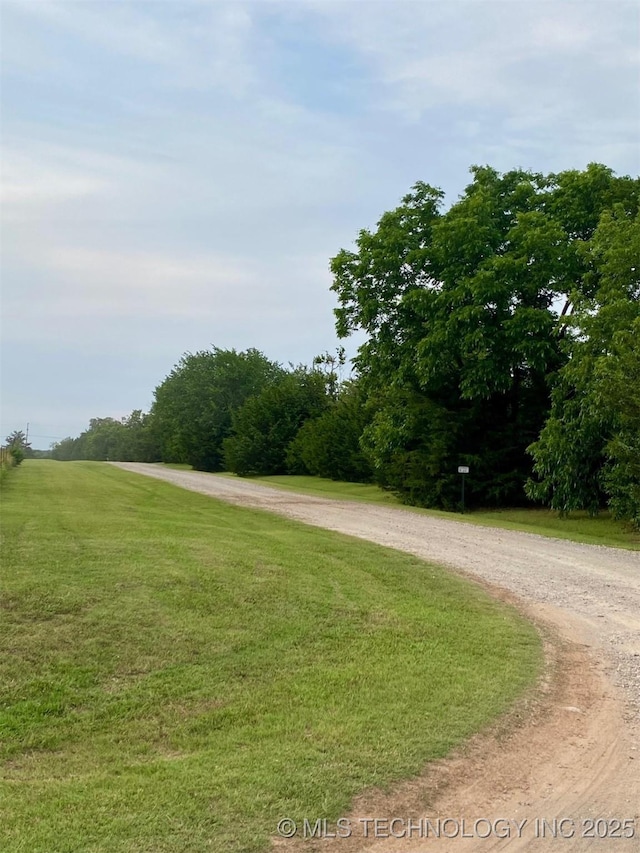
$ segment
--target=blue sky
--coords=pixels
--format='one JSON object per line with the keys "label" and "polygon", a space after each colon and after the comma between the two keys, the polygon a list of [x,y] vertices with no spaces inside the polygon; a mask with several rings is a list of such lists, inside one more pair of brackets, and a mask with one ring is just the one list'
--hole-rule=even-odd
{"label": "blue sky", "polygon": [[443,188],[450,203],[465,188],[471,163],[554,172],[602,161],[621,175],[640,172],[639,8],[636,2],[429,0],[409,2],[211,2],[207,0],[87,1],[2,0],[2,396],[1,437],[29,423],[34,446],[46,448],[53,439],[78,434],[92,417],[125,416],[134,408],[149,409],[155,389],[183,353],[211,347],[257,348],[279,362],[309,363],[315,354],[336,348],[328,259],[393,207],[418,179]]}

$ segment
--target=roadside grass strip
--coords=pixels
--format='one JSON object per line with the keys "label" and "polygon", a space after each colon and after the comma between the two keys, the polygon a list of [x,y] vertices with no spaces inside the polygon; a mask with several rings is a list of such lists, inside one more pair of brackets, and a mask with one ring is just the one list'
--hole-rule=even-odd
{"label": "roadside grass strip", "polygon": [[2,755],[0,850],[16,853],[201,853],[205,851],[265,851],[281,817],[334,819],[348,812],[353,797],[368,786],[386,786],[415,774],[504,711],[535,679],[541,666],[541,644],[535,629],[515,612],[469,582],[413,557],[259,511],[247,510],[100,463],[62,463],[27,460],[3,490],[0,735]]}

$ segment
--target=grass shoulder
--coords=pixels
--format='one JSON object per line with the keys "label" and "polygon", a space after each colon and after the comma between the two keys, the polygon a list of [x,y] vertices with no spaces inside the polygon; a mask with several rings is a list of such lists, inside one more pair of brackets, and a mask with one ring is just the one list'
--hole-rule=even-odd
{"label": "grass shoulder", "polygon": [[3,508],[4,633],[0,641],[0,710],[4,759],[2,849],[112,851],[265,851],[280,817],[338,817],[361,790],[411,777],[500,714],[534,682],[542,662],[537,631],[513,610],[462,578],[413,557],[266,513],[237,507],[99,463],[44,461],[26,465],[5,497]]}

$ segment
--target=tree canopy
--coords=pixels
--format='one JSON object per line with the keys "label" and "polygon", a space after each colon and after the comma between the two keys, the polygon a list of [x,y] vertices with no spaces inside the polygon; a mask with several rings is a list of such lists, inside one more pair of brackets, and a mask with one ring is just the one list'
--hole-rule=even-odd
{"label": "tree canopy", "polygon": [[51,450],[51,457],[61,461],[84,459],[99,461],[113,460],[141,462],[154,462],[160,460],[161,456],[152,418],[140,410],[134,410],[130,415],[119,420],[110,417],[104,418],[92,418],[88,428],[76,438],[69,437],[54,444]]}
{"label": "tree canopy", "polygon": [[616,516],[631,518],[640,526],[640,215],[632,215],[623,205],[615,205],[613,210],[604,212],[591,241],[582,247],[590,270],[584,288],[574,294],[575,309],[568,323],[567,360],[555,379],[550,413],[539,439],[530,448],[534,461],[534,476],[527,485],[529,495],[564,513],[574,509],[597,510],[607,498]]}
{"label": "tree canopy", "polygon": [[302,473],[294,457],[288,455],[290,447],[304,423],[317,417],[326,409],[328,402],[325,375],[318,371],[299,368],[281,376],[278,380],[265,387],[260,393],[250,398],[233,414],[232,433],[224,442],[225,461],[227,469],[242,476],[293,473]]}
{"label": "tree canopy", "polygon": [[457,501],[457,464],[470,465],[471,500],[485,504],[521,503],[532,462],[526,451],[539,435],[549,413],[551,381],[572,356],[564,342],[573,304],[593,294],[595,275],[589,248],[601,218],[615,208],[627,217],[637,214],[639,181],[615,177],[607,167],[593,164],[584,171],[546,175],[517,170],[502,174],[488,167],[473,167],[472,181],[459,200],[443,213],[443,192],[419,182],[396,209],[383,215],[375,232],[360,231],[355,251],[341,250],[330,262],[339,304],[336,314],[338,334],[344,338],[359,328],[368,335],[355,360],[368,390],[380,401],[371,424],[362,439],[379,480],[417,502],[450,507]]}
{"label": "tree canopy", "polygon": [[248,398],[257,394],[282,373],[282,368],[255,349],[239,352],[215,348],[211,350],[185,355],[167,377],[156,389],[152,413],[161,446],[162,458],[167,461],[187,463],[200,470],[217,471],[224,468],[223,441],[230,435],[233,415]]}

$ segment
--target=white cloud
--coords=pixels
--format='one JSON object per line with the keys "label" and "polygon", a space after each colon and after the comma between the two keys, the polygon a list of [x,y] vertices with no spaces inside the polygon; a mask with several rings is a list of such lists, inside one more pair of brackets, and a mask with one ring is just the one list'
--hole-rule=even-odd
{"label": "white cloud", "polygon": [[44,205],[95,194],[105,189],[106,185],[102,179],[85,174],[75,173],[70,170],[52,168],[43,164],[35,163],[29,157],[7,153],[3,155],[2,186],[2,200],[5,216],[9,219],[13,218],[23,206]]}
{"label": "white cloud", "polygon": [[[154,67],[156,71],[164,71],[163,84],[175,87],[198,88],[219,87],[237,96],[245,94],[249,86],[260,80],[253,70],[251,54],[252,21],[249,12],[240,4],[214,3],[131,3],[126,0],[109,0],[69,3],[38,0],[38,2],[6,3],[7,9],[15,15],[31,19],[31,24],[43,26],[72,36],[99,50]],[[17,64],[26,65],[24,57],[13,56]],[[37,54],[30,57],[38,67],[41,61]]]}
{"label": "white cloud", "polygon": [[[120,321],[151,324],[168,320],[178,323],[191,322],[195,330],[209,323],[211,332],[234,335],[233,329],[258,329],[264,325],[268,335],[279,337],[278,325],[284,322],[297,323],[302,315],[322,310],[327,328],[331,327],[331,299],[328,289],[329,278],[326,257],[290,254],[281,258],[277,264],[261,264],[255,259],[240,259],[212,253],[153,251],[121,251],[113,249],[39,244],[29,264],[22,258],[21,275],[37,284],[8,291],[4,300],[5,340],[22,340],[39,330],[39,338],[64,340],[67,335],[77,341],[86,336],[90,339],[107,327],[115,327]],[[284,273],[298,281],[298,292],[294,295],[282,282]]]}
{"label": "white cloud", "polygon": [[[538,90],[554,93],[556,80],[545,77],[545,65],[559,60],[575,86],[579,86],[584,65],[618,67],[622,74],[634,74],[638,57],[633,48],[623,49],[638,25],[638,9],[635,4],[614,2],[597,4],[539,1],[530,3],[476,2],[463,2],[435,3],[397,2],[392,5],[380,3],[313,4],[314,10],[334,37],[346,43],[369,61],[372,71],[386,87],[385,102],[387,107],[401,112],[410,120],[418,121],[425,111],[438,104],[475,106],[500,105],[515,113],[527,111],[526,96]],[[526,81],[527,66],[534,77]],[[589,92],[590,96],[597,101],[599,92]],[[562,87],[557,94],[563,98]]]}
{"label": "white cloud", "polygon": [[132,56],[142,60],[162,63],[176,61],[178,54],[174,46],[173,33],[162,28],[157,22],[138,7],[115,0],[115,2],[80,2],[68,4],[46,0],[30,3],[7,3],[8,8],[47,25],[73,34],[122,55]]}
{"label": "white cloud", "polygon": [[40,251],[38,265],[50,275],[48,287],[39,295],[37,312],[51,318],[79,319],[103,321],[126,316],[164,316],[197,318],[237,299],[239,287],[249,297],[256,297],[251,292],[253,279],[248,271],[232,260],[214,255],[179,255],[160,252],[135,252],[67,246],[56,246]]}
{"label": "white cloud", "polygon": [[154,170],[154,164],[130,157],[120,156],[94,148],[77,145],[65,145],[34,140],[25,132],[23,136],[9,138],[4,145],[2,159],[2,217],[5,223],[35,223],[42,221],[54,224],[63,207],[70,203],[89,202],[98,205],[117,195],[121,188],[143,180]]}

